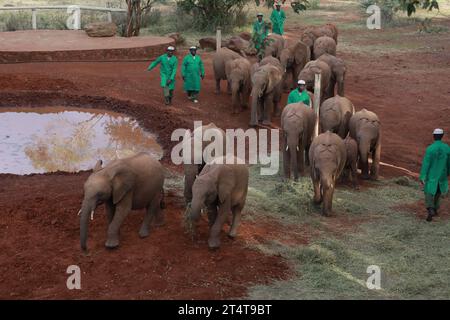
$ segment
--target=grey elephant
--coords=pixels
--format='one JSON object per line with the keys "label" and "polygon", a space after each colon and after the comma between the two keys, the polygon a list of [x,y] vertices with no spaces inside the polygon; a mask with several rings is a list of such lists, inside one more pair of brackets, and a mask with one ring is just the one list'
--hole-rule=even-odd
{"label": "grey elephant", "polygon": [[355,112],[355,109],[353,104],[348,98],[337,95],[335,97],[329,98],[322,103],[320,107],[319,118],[320,116],[320,131],[323,132],[330,131],[339,135],[344,140],[348,134],[349,130],[349,123],[350,119]]}
{"label": "grey elephant", "polygon": [[318,204],[322,203],[322,215],[329,215],[332,211],[333,196],[335,188],[335,184],[342,172],[346,163],[346,150],[344,141],[337,135],[328,131],[314,138],[309,151],[310,166],[314,192],[314,203]]}
{"label": "grey elephant", "polygon": [[233,114],[238,113],[238,107],[247,108],[251,91],[251,64],[247,59],[243,58],[233,60],[226,62],[226,76],[230,84],[232,94]]}
{"label": "grey elephant", "polygon": [[131,210],[146,209],[145,217],[139,232],[140,237],[148,237],[151,221],[156,218],[159,224],[163,224],[163,217],[161,211],[163,198],[164,168],[159,162],[144,152],[132,157],[113,161],[103,168],[100,160],[84,185],[84,197],[80,212],[80,242],[82,250],[87,250],[88,223],[90,215],[92,220],[94,212],[99,205],[105,203],[108,221],[107,240],[105,244],[107,248],[116,248],[119,244],[119,228]]}
{"label": "grey elephant", "polygon": [[272,112],[279,108],[273,104],[277,105],[281,96],[282,90],[282,86],[283,72],[280,67],[271,63],[263,64],[263,60],[259,67],[254,72],[252,76],[252,97],[250,126],[257,126],[260,121],[264,125],[271,125],[271,120]]}
{"label": "grey elephant", "polygon": [[[297,41],[283,49],[280,55],[280,61],[282,66],[285,71],[285,86],[292,90],[297,86],[297,80],[299,74],[306,64],[310,61],[311,57],[310,49],[305,43],[301,41]],[[292,81],[291,85],[287,85],[287,79],[289,75],[292,77]]]}
{"label": "grey elephant", "polygon": [[210,234],[208,242],[209,248],[214,249],[220,247],[220,232],[230,213],[232,213],[232,221],[230,230],[228,234],[232,239],[236,237],[241,218],[241,213],[246,201],[248,187],[249,173],[247,166],[244,164],[238,164],[237,158],[233,156],[220,157],[205,166],[193,185],[193,198],[191,206],[188,212],[188,220],[193,224],[198,220],[203,209],[207,207],[210,229]]}
{"label": "grey elephant", "polygon": [[231,50],[241,55],[242,57],[253,56],[257,54],[257,50],[255,48],[247,38],[245,34],[241,34],[241,35],[231,37],[226,43],[226,47]]}
{"label": "grey elephant", "polygon": [[322,55],[326,53],[330,54],[331,55],[336,56],[337,45],[333,38],[332,38],[328,36],[321,36],[314,41],[313,58],[313,59],[317,59]]}
{"label": "grey elephant", "polygon": [[216,84],[216,89],[215,93],[218,94],[220,93],[220,84],[221,80],[227,80],[228,84],[228,93],[231,94],[231,89],[230,84],[227,79],[226,70],[226,63],[233,60],[242,58],[239,54],[227,48],[221,48],[220,50],[214,53],[213,58],[213,67]]}
{"label": "grey elephant", "polygon": [[341,96],[345,95],[344,87],[345,81],[345,77],[347,69],[345,61],[330,54],[326,53],[321,55],[318,59],[320,61],[326,62],[330,68],[331,74],[330,83],[328,87],[329,90],[328,95],[333,97],[335,90],[336,85],[337,87],[337,93]]}
{"label": "grey elephant", "polygon": [[[273,114],[274,116],[278,116],[281,114],[280,105],[281,100],[283,92],[283,81],[281,81],[276,88],[274,93],[273,106]],[[270,56],[264,58],[260,61],[259,66],[263,66],[269,64],[277,67],[283,75],[283,79],[285,76],[285,71],[281,64],[281,63],[277,58]]]}
{"label": "grey elephant", "polygon": [[[295,180],[298,181],[299,173],[304,176],[305,153],[308,158],[308,154],[312,139],[316,120],[316,115],[312,108],[309,107],[302,103],[296,103],[292,104],[288,104],[284,109],[281,116],[282,139],[283,157],[285,179],[289,179],[292,171]],[[309,165],[309,159],[307,158],[307,162]]]}
{"label": "grey elephant", "polygon": [[281,53],[285,46],[285,41],[283,37],[283,36],[276,34],[272,33],[264,40],[265,42],[264,57],[274,57],[278,59],[280,59]]}
{"label": "grey elephant", "polygon": [[311,48],[311,56],[314,57],[314,44],[317,38],[324,36],[328,36],[334,39],[336,44],[338,43],[338,30],[335,25],[331,24],[327,24],[319,26],[312,26],[305,29],[302,34],[300,39]]}
{"label": "grey elephant", "polygon": [[315,80],[315,74],[321,74],[321,97],[320,101],[321,103],[330,96],[328,87],[330,83],[331,77],[331,70],[327,63],[319,60],[314,60],[309,62],[308,62],[298,76],[298,80],[304,80],[306,83],[306,87],[308,91],[314,92]]}
{"label": "grey elephant", "polygon": [[[377,115],[374,113],[363,108],[362,110],[355,113],[351,118],[349,124],[350,136],[358,142],[359,162],[362,172],[362,179],[371,179],[378,180],[381,151],[381,123]],[[369,175],[369,157],[372,157],[372,163]]]}
{"label": "grey elephant", "polygon": [[344,181],[346,177],[351,176],[352,183],[354,189],[359,189],[358,185],[357,174],[358,151],[358,147],[357,143],[354,139],[349,136],[347,136],[344,141],[347,156],[346,160],[346,164],[344,169],[342,176]]}
{"label": "grey elephant", "polygon": [[[192,200],[192,187],[194,183],[196,178],[206,164],[205,160],[207,160],[203,158],[203,153],[208,146],[213,142],[211,141],[205,143],[201,137],[195,144],[196,136],[197,138],[196,132],[203,134],[209,130],[214,130],[217,136],[221,136],[223,143],[222,147],[224,152],[226,151],[226,141],[225,132],[221,129],[217,127],[214,123],[211,123],[195,129],[190,138],[189,145],[191,145],[191,155],[190,163],[184,163],[183,167],[184,171],[184,196],[186,204],[189,204]],[[194,151],[196,147],[199,147],[199,150],[195,150],[202,156],[201,163],[196,163],[194,158],[195,154]],[[211,156],[219,156],[214,154]]]}

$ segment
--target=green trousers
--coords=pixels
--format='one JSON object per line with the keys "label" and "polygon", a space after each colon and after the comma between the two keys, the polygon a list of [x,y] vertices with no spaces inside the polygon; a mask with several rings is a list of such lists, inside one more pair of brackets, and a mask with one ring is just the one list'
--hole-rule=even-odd
{"label": "green trousers", "polygon": [[437,210],[439,209],[440,205],[440,199],[441,193],[439,188],[439,186],[435,195],[434,195],[427,193],[425,193],[425,204],[427,209],[430,208]]}

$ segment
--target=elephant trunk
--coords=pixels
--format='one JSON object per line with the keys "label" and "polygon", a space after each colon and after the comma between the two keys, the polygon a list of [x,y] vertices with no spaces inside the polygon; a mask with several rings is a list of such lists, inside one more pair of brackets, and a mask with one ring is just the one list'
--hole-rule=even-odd
{"label": "elephant trunk", "polygon": [[259,88],[255,86],[252,90],[252,94],[251,115],[250,126],[257,126],[258,124],[258,105],[260,97],[260,90]]}
{"label": "elephant trunk", "polygon": [[89,218],[93,213],[96,207],[89,202],[85,200],[84,199],[80,213],[80,245],[82,250],[85,251],[87,250],[87,242],[88,232]]}
{"label": "elephant trunk", "polygon": [[239,81],[232,81],[231,86],[232,93],[232,97],[233,113],[236,113],[240,103],[240,98],[239,100],[240,94],[240,85]]}

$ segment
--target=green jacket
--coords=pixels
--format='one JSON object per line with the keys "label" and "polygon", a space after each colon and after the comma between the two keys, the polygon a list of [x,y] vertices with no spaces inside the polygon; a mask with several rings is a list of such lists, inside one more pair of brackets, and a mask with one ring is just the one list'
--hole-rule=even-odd
{"label": "green jacket", "polygon": [[181,72],[184,79],[184,91],[200,91],[201,85],[201,76],[205,76],[205,71],[203,62],[200,56],[196,55],[195,57],[190,54],[188,54],[184,59],[182,63],[182,67]]}
{"label": "green jacket", "polygon": [[260,23],[258,20],[254,23],[253,28],[253,40],[255,43],[255,47],[257,50],[260,49],[264,41],[267,37],[269,32],[269,29],[266,23],[263,21]]}
{"label": "green jacket", "polygon": [[289,94],[287,104],[289,104],[301,102],[308,106],[310,106],[310,97],[307,91],[305,90],[300,93],[298,90],[299,89],[295,89]]}
{"label": "green jacket", "polygon": [[167,80],[172,80],[171,84],[169,85],[169,89],[172,90],[175,88],[175,78],[177,70],[178,64],[178,60],[176,56],[172,56],[169,60],[167,54],[162,54],[164,55],[159,56],[156,60],[152,62],[148,68],[148,72],[154,68],[159,64],[161,64],[160,69],[161,87],[167,87]]}
{"label": "green jacket", "polygon": [[437,188],[439,185],[440,192],[445,195],[448,191],[448,177],[450,174],[450,147],[442,141],[436,141],[428,147],[424,157],[420,174],[420,180],[425,182],[424,192],[430,194],[435,195],[437,192]]}
{"label": "green jacket", "polygon": [[273,33],[281,35],[283,35],[284,31],[284,25],[286,18],[285,12],[283,10],[277,11],[275,8],[272,13],[270,19],[272,23],[272,29]]}

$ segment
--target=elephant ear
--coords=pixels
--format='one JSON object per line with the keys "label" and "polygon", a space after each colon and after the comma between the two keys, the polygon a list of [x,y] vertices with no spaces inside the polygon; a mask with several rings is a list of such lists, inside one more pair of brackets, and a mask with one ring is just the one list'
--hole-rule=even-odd
{"label": "elephant ear", "polygon": [[294,57],[296,64],[301,64],[304,60],[306,64],[310,59],[310,51],[309,47],[304,44],[303,42],[299,41],[296,45],[294,49]]}
{"label": "elephant ear", "polygon": [[283,75],[277,67],[273,66],[270,69],[268,76],[268,81],[267,85],[266,92],[272,92],[275,88],[282,80]]}
{"label": "elephant ear", "polygon": [[94,173],[100,171],[102,168],[103,161],[102,160],[98,160],[96,164],[93,169],[93,171]]}
{"label": "elephant ear", "polygon": [[119,166],[114,172],[112,176],[112,183],[113,195],[112,193],[113,201],[114,206],[121,201],[124,197],[133,187],[135,183],[136,179],[136,174],[130,170],[131,169],[125,166]]}
{"label": "elephant ear", "polygon": [[231,195],[235,182],[235,177],[233,171],[231,167],[227,165],[223,165],[222,167],[221,165],[221,171],[219,175],[218,182],[218,187],[217,185],[219,201],[220,203],[224,203]]}

